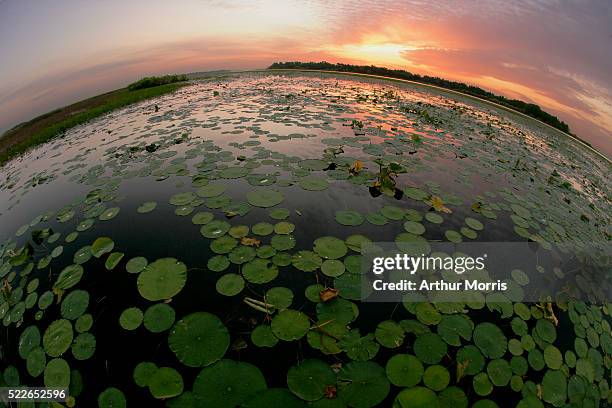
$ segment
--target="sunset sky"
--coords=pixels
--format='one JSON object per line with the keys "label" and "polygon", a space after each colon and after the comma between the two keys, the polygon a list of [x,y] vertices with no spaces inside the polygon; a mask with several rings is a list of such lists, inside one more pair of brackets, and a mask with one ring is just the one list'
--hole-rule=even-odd
{"label": "sunset sky", "polygon": [[503,95],[537,103],[569,124],[573,131],[596,146],[610,157],[612,153],[612,0],[450,1],[438,6],[427,0],[325,1],[321,0],[243,1],[221,0],[160,1],[90,0],[58,1],[0,0],[0,132],[50,110],[105,91],[115,89],[146,75],[225,69],[265,68],[273,62],[290,60],[362,63],[401,68],[417,73],[433,75],[477,85]]}

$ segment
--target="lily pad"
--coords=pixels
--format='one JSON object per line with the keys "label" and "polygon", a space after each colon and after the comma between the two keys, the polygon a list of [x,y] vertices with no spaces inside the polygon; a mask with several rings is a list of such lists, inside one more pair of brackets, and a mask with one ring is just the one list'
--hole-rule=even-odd
{"label": "lily pad", "polygon": [[450,381],[450,374],[448,370],[444,367],[440,365],[433,365],[428,367],[425,371],[423,375],[423,383],[429,388],[434,391],[441,391],[445,389],[448,385]]}
{"label": "lily pad", "polygon": [[144,327],[153,333],[159,333],[168,330],[173,324],[175,320],[175,312],[173,308],[167,304],[163,303],[159,303],[149,307],[145,312],[143,318]]}
{"label": "lily pad", "polygon": [[447,345],[440,337],[440,336],[434,333],[426,333],[417,337],[414,343],[413,348],[416,356],[423,362],[427,364],[438,364],[447,353]]}
{"label": "lily pad", "polygon": [[84,271],[83,267],[79,265],[70,265],[65,268],[62,271],[55,282],[53,287],[57,289],[65,290],[70,288],[77,284],[81,279],[83,275]]}
{"label": "lily pad", "polygon": [[330,366],[319,360],[315,359],[306,359],[296,366],[290,368],[287,375],[287,383],[291,392],[303,400],[308,401],[315,401],[323,398],[328,388],[336,385],[336,376]]}
{"label": "lily pad", "polygon": [[247,193],[247,201],[252,205],[257,207],[261,207],[265,208],[272,207],[281,203],[284,199],[284,195],[280,192],[276,190],[268,189],[259,189]]}
{"label": "lily pad", "polygon": [[127,262],[126,267],[127,272],[132,273],[139,273],[141,272],[147,267],[148,263],[147,259],[143,257],[136,257],[131,259]]}
{"label": "lily pad", "polygon": [[330,186],[326,179],[314,176],[308,176],[301,179],[299,183],[300,187],[305,190],[310,191],[321,191],[326,189]]}
{"label": "lily pad", "polygon": [[114,269],[124,257],[124,253],[118,252],[114,252],[110,254],[105,262],[105,268],[110,271]]}
{"label": "lily pad", "polygon": [[98,395],[98,406],[101,408],[126,408],[126,400],[125,396],[122,391],[114,387],[110,387]]}
{"label": "lily pad", "polygon": [[99,216],[99,220],[103,221],[107,221],[112,219],[116,217],[119,213],[121,208],[117,207],[113,207],[106,210]]}
{"label": "lily pad", "polygon": [[420,382],[424,371],[424,367],[418,358],[412,355],[406,354],[396,354],[388,360],[386,367],[386,373],[389,380],[392,384],[401,387],[412,387]]}
{"label": "lily pad", "polygon": [[246,362],[238,362],[228,359],[224,359],[211,366],[205,368],[199,373],[194,382],[193,387],[193,391],[200,406],[205,407],[233,407],[241,405],[254,396],[267,388],[266,381],[258,368]]}
{"label": "lily pad", "polygon": [[288,341],[298,340],[304,336],[308,331],[310,327],[309,319],[304,313],[290,309],[286,309],[279,312],[272,320],[271,327],[274,334],[277,337],[281,340]]}
{"label": "lily pad", "polygon": [[161,367],[154,372],[148,382],[149,391],[154,398],[159,399],[165,399],[177,396],[183,392],[184,386],[182,377],[175,369],[168,367]]}
{"label": "lily pad", "polygon": [[322,259],[318,255],[313,252],[309,251],[300,251],[293,255],[292,262],[293,266],[302,271],[306,272],[310,272],[314,271],[319,268],[322,264]]}
{"label": "lily pad", "polygon": [[338,397],[351,407],[362,408],[367,408],[374,407],[381,403],[386,397],[390,390],[390,384],[386,377],[384,369],[379,365],[370,361],[352,361],[342,367],[338,375]]}
{"label": "lily pad", "polygon": [[75,320],[85,312],[89,304],[89,295],[87,291],[81,290],[74,290],[67,295],[62,302],[61,307],[61,314],[64,319]]}
{"label": "lily pad", "polygon": [[240,293],[244,288],[245,284],[244,280],[241,275],[230,273],[231,274],[226,274],[217,280],[216,285],[216,291],[225,296],[234,296]]}
{"label": "lily pad", "polygon": [[507,345],[507,339],[499,327],[492,323],[485,322],[477,325],[474,331],[473,336],[474,342],[485,356],[491,359],[496,359],[501,357],[505,354]]}
{"label": "lily pad", "polygon": [[89,359],[94,355],[96,347],[96,340],[93,334],[89,333],[82,333],[77,335],[73,343],[71,348],[73,356],[77,360],[85,360]]}
{"label": "lily pad", "polygon": [[143,313],[139,308],[135,307],[131,307],[124,310],[121,314],[119,318],[119,322],[120,326],[126,330],[134,330],[138,328],[141,324],[143,320]]}
{"label": "lily pad", "polygon": [[141,214],[146,214],[151,212],[157,208],[157,202],[153,201],[147,201],[149,202],[145,202],[142,204],[137,208],[137,212]]}
{"label": "lily pad", "polygon": [[225,353],[229,346],[230,338],[228,330],[223,324],[215,315],[205,312],[197,312],[186,316],[177,322],[172,329],[168,338],[168,343],[170,348],[181,362],[190,367],[200,367],[207,366],[221,359]]}
{"label": "lily pad", "polygon": [[186,273],[187,267],[182,263],[173,258],[162,258],[148,265],[138,276],[138,289],[141,295],[147,300],[154,301],[170,299],[181,291],[185,284],[187,277]]}
{"label": "lily pad", "polygon": [[56,358],[49,361],[46,366],[44,372],[44,381],[45,387],[52,388],[68,388],[70,381],[70,368],[67,362],[63,359],[59,358]]}
{"label": "lily pad", "polygon": [[334,237],[329,236],[325,237],[317,238],[314,242],[314,250],[317,254],[323,258],[328,259],[337,259],[342,257],[346,254],[348,250],[346,244],[341,240]]}
{"label": "lily pad", "polygon": [[349,226],[358,226],[364,223],[364,217],[359,213],[355,211],[349,210],[345,210],[343,211],[337,211],[335,214],[335,218],[338,223],[342,225]]}
{"label": "lily pad", "polygon": [[204,237],[214,239],[222,236],[226,234],[229,230],[231,226],[228,222],[221,220],[213,220],[206,224],[201,227],[200,232]]}
{"label": "lily pad", "polygon": [[69,320],[64,319],[60,319],[51,323],[46,330],[43,337],[43,344],[45,352],[52,357],[58,357],[67,351],[71,344],[73,339],[73,333],[72,326]]}

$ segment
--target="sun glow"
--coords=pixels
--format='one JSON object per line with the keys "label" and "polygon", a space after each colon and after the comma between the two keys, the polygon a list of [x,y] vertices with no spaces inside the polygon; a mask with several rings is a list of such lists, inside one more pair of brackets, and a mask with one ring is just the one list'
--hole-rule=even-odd
{"label": "sun glow", "polygon": [[387,66],[406,66],[408,62],[402,55],[406,51],[416,50],[417,47],[405,44],[391,43],[364,43],[360,44],[347,44],[340,46],[329,47],[325,50],[337,56],[362,61],[373,64],[383,64]]}

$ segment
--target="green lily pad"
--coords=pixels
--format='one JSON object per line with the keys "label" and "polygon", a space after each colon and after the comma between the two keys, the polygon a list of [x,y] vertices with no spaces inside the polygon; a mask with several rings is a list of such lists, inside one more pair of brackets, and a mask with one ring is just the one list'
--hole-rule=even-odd
{"label": "green lily pad", "polygon": [[337,277],[341,275],[345,272],[345,267],[344,263],[338,260],[334,259],[328,259],[323,262],[320,268],[324,275],[331,277]]}
{"label": "green lily pad", "polygon": [[274,225],[274,232],[277,234],[284,235],[291,234],[295,229],[295,225],[292,223],[284,221],[282,221]]}
{"label": "green lily pad", "polygon": [[238,245],[238,241],[230,236],[225,235],[218,238],[211,242],[210,247],[213,252],[217,254],[226,254],[230,252]]}
{"label": "green lily pad", "polygon": [[236,248],[230,253],[228,257],[230,261],[235,264],[241,265],[252,260],[256,257],[256,250],[252,247],[241,245]]}
{"label": "green lily pad", "polygon": [[154,301],[170,299],[181,291],[185,284],[187,277],[187,267],[182,263],[173,258],[163,258],[155,261],[147,266],[138,276],[138,289],[140,294],[147,300]]}
{"label": "green lily pad", "polygon": [[253,224],[252,231],[253,233],[260,236],[266,236],[270,234],[274,231],[274,226],[271,224],[263,222],[262,222],[254,225]]}
{"label": "green lily pad", "polygon": [[266,292],[265,297],[266,302],[272,305],[279,310],[286,309],[292,304],[293,298],[293,293],[290,289],[283,287],[275,287],[270,289]]}
{"label": "green lily pad", "polygon": [[493,390],[493,386],[491,383],[487,374],[482,372],[474,376],[472,382],[474,390],[478,396],[486,396],[490,394]]}
{"label": "green lily pad", "polygon": [[355,211],[349,210],[345,210],[343,211],[337,211],[335,214],[335,218],[338,223],[342,225],[349,226],[358,226],[364,223],[364,217],[359,213]]}
{"label": "green lily pad", "polygon": [[136,257],[131,259],[127,262],[126,267],[127,272],[132,273],[139,273],[141,272],[147,267],[148,263],[147,259],[143,257]]}
{"label": "green lily pad", "polygon": [[224,193],[226,189],[226,185],[217,183],[211,183],[207,185],[202,187],[196,190],[196,194],[200,197],[205,198],[209,198],[218,196]]}
{"label": "green lily pad", "polygon": [[563,357],[561,353],[558,348],[552,345],[547,345],[544,349],[543,354],[545,363],[549,368],[554,369],[560,369],[563,363]]}
{"label": "green lily pad", "polygon": [[296,246],[296,238],[291,235],[274,235],[271,240],[270,244],[275,250],[282,251],[286,251],[292,249]]}
{"label": "green lily pad", "polygon": [[298,340],[304,336],[308,331],[310,327],[310,323],[308,317],[301,312],[289,309],[287,309],[279,312],[272,320],[271,327],[274,334],[277,337],[281,340],[288,341]]}
{"label": "green lily pad", "polygon": [[148,382],[149,391],[154,398],[159,399],[165,399],[177,396],[183,392],[184,386],[182,376],[175,369],[168,367],[161,367],[154,372]]}
{"label": "green lily pad", "polygon": [[66,290],[72,287],[78,283],[81,279],[83,275],[84,271],[83,267],[79,265],[70,265],[65,268],[61,272],[54,284],[53,287],[57,289]]}
{"label": "green lily pad", "polygon": [[428,367],[425,371],[423,375],[423,383],[429,388],[434,391],[441,391],[447,387],[450,381],[450,374],[448,370],[444,367],[440,365],[433,365]]}
{"label": "green lily pad", "polygon": [[329,183],[326,179],[314,176],[308,176],[301,179],[299,183],[300,187],[305,190],[310,191],[320,191],[325,190],[329,187]]}
{"label": "green lily pad", "polygon": [[322,264],[322,259],[318,255],[311,251],[300,251],[293,255],[292,262],[293,266],[302,271],[306,272],[310,272],[314,271],[319,268]]}
{"label": "green lily pad", "polygon": [[257,189],[246,194],[248,203],[256,207],[261,207],[265,208],[272,207],[281,203],[284,199],[284,195],[280,192],[276,190],[268,189]]}
{"label": "green lily pad", "polygon": [[376,340],[384,347],[392,349],[401,346],[403,343],[405,335],[404,329],[397,323],[391,320],[387,320],[379,323],[376,329],[375,334]]}
{"label": "green lily pad", "polygon": [[266,381],[258,368],[246,362],[238,362],[228,359],[224,359],[211,366],[205,368],[199,373],[194,382],[193,387],[193,391],[200,407],[221,407],[225,406],[230,407],[240,406],[255,395],[267,389]]}
{"label": "green lily pad", "polygon": [[289,217],[290,213],[289,209],[283,208],[274,208],[276,209],[271,209],[269,212],[270,217],[276,220],[283,220]]}
{"label": "green lily pad", "polygon": [[394,407],[426,408],[438,406],[438,398],[434,392],[428,388],[418,386],[402,390],[395,398]]}
{"label": "green lily pad", "polygon": [[490,361],[487,367],[487,373],[492,383],[496,386],[501,387],[506,386],[509,382],[512,376],[512,370],[510,364],[506,360],[502,359],[495,359]]}
{"label": "green lily pad", "polygon": [[138,386],[143,387],[148,386],[150,380],[155,372],[157,371],[158,367],[154,363],[150,362],[140,362],[135,368],[133,373],[133,377],[135,382]]}
{"label": "green lily pad", "polygon": [[507,339],[499,327],[492,323],[485,322],[477,325],[474,330],[473,337],[475,345],[478,347],[485,356],[491,359],[496,359],[501,357],[505,354],[507,345]]}
{"label": "green lily pad", "polygon": [[77,335],[71,347],[73,356],[77,360],[86,360],[90,358],[94,355],[96,347],[96,340],[94,336],[90,333],[82,333]]}
{"label": "green lily pad", "polygon": [[287,375],[287,383],[291,392],[303,400],[308,401],[315,401],[321,399],[325,394],[328,387],[335,386],[336,382],[336,376],[330,366],[319,360],[315,359],[306,359],[296,366],[290,368]]}
{"label": "green lily pad", "polygon": [[74,290],[67,295],[62,302],[61,307],[61,314],[63,318],[70,320],[75,320],[85,312],[89,304],[89,295],[87,291],[81,290]]}
{"label": "green lily pad", "polygon": [[402,208],[394,206],[384,206],[380,211],[382,215],[391,220],[399,220],[403,219],[405,215],[405,211]]}
{"label": "green lily pad", "polygon": [[126,400],[125,396],[122,391],[114,387],[110,387],[98,395],[98,406],[101,408],[126,408]]}
{"label": "green lily pad", "polygon": [[232,226],[228,222],[221,220],[213,220],[206,224],[201,227],[200,232],[205,238],[210,238],[212,239],[220,237],[226,234]]}
{"label": "green lily pad", "polygon": [[63,359],[59,358],[56,358],[49,361],[46,366],[44,372],[44,381],[45,387],[52,388],[68,388],[70,381],[70,368],[67,362]]}
{"label": "green lily pad", "polygon": [[243,225],[240,225],[236,226],[232,226],[228,232],[231,237],[239,239],[247,236],[250,230],[248,226]]}
{"label": "green lily pad", "polygon": [[440,336],[434,333],[425,333],[425,334],[418,336],[415,341],[413,347],[415,354],[421,361],[427,364],[438,364],[447,353],[447,346]]}
{"label": "green lily pad", "polygon": [[195,225],[204,225],[210,222],[214,219],[214,214],[209,212],[197,212],[192,218],[192,223]]}
{"label": "green lily pad", "polygon": [[46,330],[43,337],[43,344],[45,352],[52,357],[58,357],[68,350],[73,340],[73,333],[72,326],[69,320],[64,319],[60,319],[51,323]]}
{"label": "green lily pad", "polygon": [[559,370],[548,370],[544,375],[542,382],[542,399],[554,406],[561,406],[566,402],[567,394],[567,381],[564,373]]}
{"label": "green lily pad", "polygon": [[18,346],[18,350],[19,354],[22,359],[27,359],[31,351],[39,346],[41,341],[41,337],[39,329],[35,326],[29,326],[22,332],[19,341]]}
{"label": "green lily pad", "polygon": [[32,349],[28,354],[26,362],[26,367],[27,371],[31,376],[35,378],[39,376],[43,373],[46,366],[46,355],[42,347],[39,346]]}
{"label": "green lily pad", "polygon": [[118,252],[114,252],[110,254],[105,262],[105,268],[110,271],[114,269],[124,257],[124,253]]}
{"label": "green lily pad", "polygon": [[438,333],[448,345],[459,346],[461,345],[461,339],[470,341],[472,337],[473,324],[467,316],[456,314],[454,315],[447,315],[443,316],[438,326]]}
{"label": "green lily pad", "polygon": [[78,333],[82,333],[88,331],[93,325],[93,316],[90,314],[84,314],[77,318],[77,319],[75,323],[75,329]]}
{"label": "green lily pad", "polygon": [[352,361],[342,367],[338,375],[338,398],[342,400],[351,407],[362,408],[366,408],[378,406],[386,397],[390,390],[390,384],[386,377],[384,369],[379,365],[370,361]]}
{"label": "green lily pad", "polygon": [[221,255],[216,255],[212,257],[207,261],[207,268],[211,270],[211,271],[220,272],[225,270],[230,266],[230,262],[227,256]]}
{"label": "green lily pad", "polygon": [[342,257],[346,254],[348,250],[346,244],[341,240],[337,238],[329,236],[318,238],[314,241],[314,250],[317,254],[323,258],[328,259],[337,259]]}
{"label": "green lily pad", "polygon": [[173,324],[175,320],[175,312],[173,308],[167,304],[163,303],[159,303],[149,307],[145,312],[143,318],[144,327],[153,333],[159,333],[168,330]]}
{"label": "green lily pad", "polygon": [[469,217],[468,216],[465,220],[466,225],[471,228],[471,229],[476,231],[480,231],[484,229],[484,225],[479,221],[473,218]]}
{"label": "green lily pad", "polygon": [[392,384],[401,387],[412,387],[420,382],[425,369],[419,359],[412,355],[406,354],[396,354],[388,360],[386,367],[386,373],[389,380]]}
{"label": "green lily pad", "polygon": [[150,202],[145,202],[142,204],[137,208],[137,212],[141,214],[146,214],[151,212],[157,208],[157,202],[153,201],[148,201]]}
{"label": "green lily pad", "polygon": [[252,331],[251,336],[251,342],[258,347],[273,347],[280,341],[273,333],[269,325],[259,325]]}
{"label": "green lily pad", "polygon": [[424,225],[418,222],[412,221],[406,221],[404,224],[404,229],[409,233],[416,235],[420,235],[424,233],[426,229]]}
{"label": "green lily pad", "polygon": [[124,310],[121,314],[119,318],[119,323],[122,328],[126,330],[134,330],[138,328],[142,324],[143,318],[143,312],[139,308],[135,307],[131,307]]}
{"label": "green lily pad", "polygon": [[221,359],[229,347],[230,338],[228,330],[223,324],[215,315],[205,312],[197,312],[186,316],[177,322],[172,329],[168,338],[168,343],[170,348],[181,362],[190,367],[200,367],[207,366]]}
{"label": "green lily pad", "polygon": [[380,348],[379,344],[374,341],[374,335],[371,333],[361,336],[359,329],[352,329],[342,337],[338,343],[338,345],[341,349],[346,352],[347,356],[353,360],[358,361],[366,361],[374,358],[378,352]]}
{"label": "green lily pad", "polygon": [[245,283],[244,279],[240,275],[231,273],[230,274],[226,274],[217,280],[216,285],[216,291],[225,296],[234,296],[240,293],[244,289]]}
{"label": "green lily pad", "polygon": [[121,208],[115,207],[107,209],[99,216],[99,220],[103,221],[107,221],[112,219],[116,217],[119,213]]}

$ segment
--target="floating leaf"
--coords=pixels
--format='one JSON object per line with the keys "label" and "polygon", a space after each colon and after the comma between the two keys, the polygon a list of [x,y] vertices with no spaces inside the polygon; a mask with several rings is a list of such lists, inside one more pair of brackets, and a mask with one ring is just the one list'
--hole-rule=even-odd
{"label": "floating leaf", "polygon": [[230,340],[229,332],[223,324],[215,315],[204,312],[197,312],[186,316],[177,322],[172,329],[168,338],[168,343],[170,348],[181,362],[190,367],[200,367],[207,366],[221,359],[229,346]]}
{"label": "floating leaf", "polygon": [[175,369],[168,367],[162,367],[155,370],[148,382],[149,390],[152,396],[157,399],[165,399],[180,395],[183,391],[184,387],[182,377]]}
{"label": "floating leaf", "polygon": [[506,351],[507,343],[507,339],[499,327],[492,323],[485,322],[477,325],[474,331],[473,336],[474,342],[486,357],[493,359],[496,359],[502,357]]}
{"label": "floating leaf", "polygon": [[362,362],[354,361],[343,366],[338,375],[338,397],[350,406],[358,408],[367,408],[376,406],[382,402],[388,394],[390,389],[390,384],[386,377],[384,369],[374,362],[366,361]]}
{"label": "floating leaf", "polygon": [[232,360],[224,359],[211,366],[205,368],[199,373],[194,382],[193,387],[193,391],[199,404],[206,407],[239,406],[258,393],[264,391],[267,387],[265,379],[258,368],[246,362],[237,362]]}
{"label": "floating leaf", "polygon": [[307,316],[301,312],[289,309],[281,311],[272,319],[271,327],[274,334],[277,337],[281,340],[288,341],[297,340],[303,337],[308,331],[310,327],[310,324]]}
{"label": "floating leaf", "polygon": [[247,193],[247,201],[252,205],[257,207],[261,207],[265,208],[272,207],[281,203],[284,199],[284,195],[280,192],[276,190],[266,189],[259,189]]}
{"label": "floating leaf", "polygon": [[225,296],[234,296],[240,293],[244,288],[245,284],[244,280],[241,275],[235,274],[226,274],[217,280],[216,285],[216,291]]}
{"label": "floating leaf", "polygon": [[328,365],[321,361],[316,359],[306,359],[296,366],[292,366],[289,370],[287,376],[287,383],[291,392],[303,400],[308,401],[315,401],[323,398],[328,387],[336,385],[336,375]]}
{"label": "floating leaf", "polygon": [[144,327],[153,333],[159,333],[168,330],[173,324],[175,320],[175,312],[172,307],[164,303],[159,303],[149,307],[145,312],[143,318]]}
{"label": "floating leaf", "polygon": [[361,225],[364,221],[364,217],[356,211],[348,210],[343,211],[336,211],[335,216],[336,221],[340,224],[347,226],[357,226]]}
{"label": "floating leaf", "polygon": [[131,307],[124,310],[121,314],[119,318],[119,322],[120,326],[126,330],[134,330],[138,328],[141,324],[143,320],[143,313],[139,308],[135,307]]}
{"label": "floating leaf", "polygon": [[163,258],[155,261],[147,266],[138,276],[138,289],[141,295],[147,300],[154,301],[170,299],[181,291],[185,284],[187,278],[186,273],[187,269],[185,265],[173,258]]}
{"label": "floating leaf", "polygon": [[71,344],[73,339],[73,333],[72,326],[69,320],[64,319],[60,319],[51,323],[46,330],[43,337],[43,344],[45,352],[52,357],[58,357],[67,351]]}

